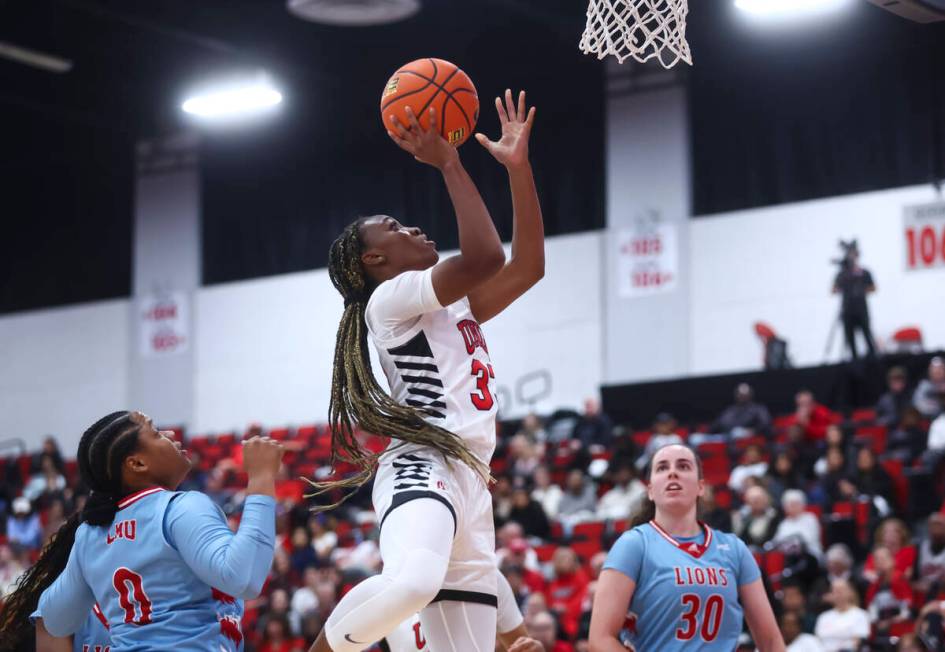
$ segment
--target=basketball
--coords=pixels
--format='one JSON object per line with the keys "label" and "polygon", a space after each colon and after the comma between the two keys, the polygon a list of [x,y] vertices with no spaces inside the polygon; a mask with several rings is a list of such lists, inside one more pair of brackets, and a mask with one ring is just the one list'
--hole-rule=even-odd
{"label": "basketball", "polygon": [[401,67],[393,74],[384,87],[380,104],[382,121],[386,130],[394,130],[391,114],[404,126],[409,124],[405,109],[409,105],[423,129],[429,128],[429,108],[434,107],[441,135],[451,144],[457,147],[466,141],[473,132],[479,116],[479,102],[475,87],[469,77],[457,66],[443,59],[427,58],[413,61]]}

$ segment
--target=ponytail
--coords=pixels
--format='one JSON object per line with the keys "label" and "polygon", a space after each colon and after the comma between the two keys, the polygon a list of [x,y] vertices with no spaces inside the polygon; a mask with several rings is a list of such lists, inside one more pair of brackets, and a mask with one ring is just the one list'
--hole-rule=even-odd
{"label": "ponytail", "polygon": [[41,595],[65,569],[71,553],[78,527],[84,522],[94,526],[107,526],[111,524],[118,509],[118,496],[122,495],[121,463],[138,447],[138,428],[130,419],[131,412],[121,411],[107,415],[88,428],[81,438],[77,453],[78,466],[82,481],[92,489],[83,511],[75,513],[66,521],[43,548],[36,563],[22,575],[0,609],[0,650],[15,649],[33,629],[29,617],[36,609]]}

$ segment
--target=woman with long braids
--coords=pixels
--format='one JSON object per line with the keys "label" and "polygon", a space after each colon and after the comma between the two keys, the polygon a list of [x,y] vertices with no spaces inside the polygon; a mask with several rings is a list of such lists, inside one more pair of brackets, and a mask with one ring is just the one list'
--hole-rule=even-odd
{"label": "woman with long braids", "polygon": [[108,627],[113,650],[195,649],[232,651],[242,649],[240,626],[242,600],[259,594],[272,562],[275,536],[274,486],[283,451],[278,443],[265,437],[245,441],[244,468],[248,476],[247,496],[238,532],[232,533],[222,512],[203,493],[174,491],[190,470],[190,462],[168,431],[158,431],[149,418],[139,412],[110,413],[91,426],[82,436],[77,454],[80,476],[91,492],[84,509],[70,518],[44,548],[38,561],[24,574],[0,615],[0,649],[11,649],[32,632],[30,618],[42,618],[43,631],[60,638],[81,630],[97,601]]}
{"label": "woman with long braids", "polygon": [[698,502],[704,491],[701,461],[690,447],[673,443],[657,450],[648,469],[647,499],[627,532],[621,536],[610,551],[598,581],[592,613],[589,641],[591,652],[624,652],[630,650],[735,650],[745,618],[760,652],[783,652],[785,648],[755,560],[743,542],[734,535],[716,531],[697,520]]}
{"label": "woman with long braids", "polygon": [[[456,213],[461,253],[440,262],[434,244],[417,228],[406,227],[388,215],[361,218],[346,228],[330,249],[329,274],[346,305],[337,336],[329,419],[335,456],[357,464],[363,473],[347,482],[316,485],[320,490],[361,485],[369,479],[378,461],[372,499],[381,524],[380,544],[384,572],[357,585],[340,601],[311,650],[315,652],[356,652],[385,637],[412,614],[419,612],[425,639],[436,652],[492,650],[495,644],[497,591],[488,465],[495,447],[494,371],[480,324],[497,315],[544,276],[543,222],[528,156],[528,140],[536,109],[526,110],[524,91],[515,102],[507,89],[504,100],[495,98],[503,133],[496,143],[477,133],[476,138],[508,171],[514,215],[512,255],[508,264],[489,213],[454,149],[438,133],[435,111],[430,110],[430,130],[424,130],[408,108],[409,125],[398,124],[390,136],[405,151],[441,172]],[[362,449],[355,437],[356,428],[393,438],[379,458]],[[375,381],[366,344],[370,335],[392,392],[389,396]]]}

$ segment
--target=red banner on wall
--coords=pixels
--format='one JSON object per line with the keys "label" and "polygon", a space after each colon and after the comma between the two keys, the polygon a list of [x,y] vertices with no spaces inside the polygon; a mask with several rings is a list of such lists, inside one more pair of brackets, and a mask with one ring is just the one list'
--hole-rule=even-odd
{"label": "red banner on wall", "polygon": [[909,271],[920,270],[945,266],[945,201],[904,208],[904,216],[905,268]]}

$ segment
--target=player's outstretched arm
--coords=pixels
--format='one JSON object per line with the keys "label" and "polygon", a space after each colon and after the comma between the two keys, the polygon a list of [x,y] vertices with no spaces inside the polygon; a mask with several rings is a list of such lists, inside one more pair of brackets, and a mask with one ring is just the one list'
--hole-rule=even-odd
{"label": "player's outstretched arm", "polygon": [[391,115],[394,131],[387,132],[398,145],[417,159],[440,170],[456,214],[460,249],[460,254],[439,262],[433,269],[432,278],[433,288],[439,303],[445,306],[470,295],[472,291],[497,273],[505,263],[504,251],[490,214],[475,185],[462,165],[457,152],[439,133],[435,112],[431,106],[429,130],[423,129],[409,106],[405,111],[410,123],[404,126]]}
{"label": "player's outstretched arm", "polygon": [[545,268],[543,219],[534,178],[528,155],[528,143],[536,111],[534,106],[526,112],[525,92],[521,91],[515,104],[511,90],[506,89],[504,101],[496,97],[496,107],[502,128],[500,140],[493,142],[479,132],[475,138],[508,170],[513,208],[513,233],[510,260],[496,275],[475,289],[469,296],[471,310],[478,321],[484,323],[501,312],[542,278]]}
{"label": "player's outstretched arm", "polygon": [[596,589],[590,625],[589,644],[590,652],[626,652],[626,648],[619,642],[618,635],[625,622],[629,605],[632,599],[636,584],[632,579],[620,571],[612,569],[606,569],[601,572]]}
{"label": "player's outstretched arm", "polygon": [[739,597],[750,632],[757,648],[761,652],[785,652],[785,645],[766,593],[761,578],[739,588]]}

